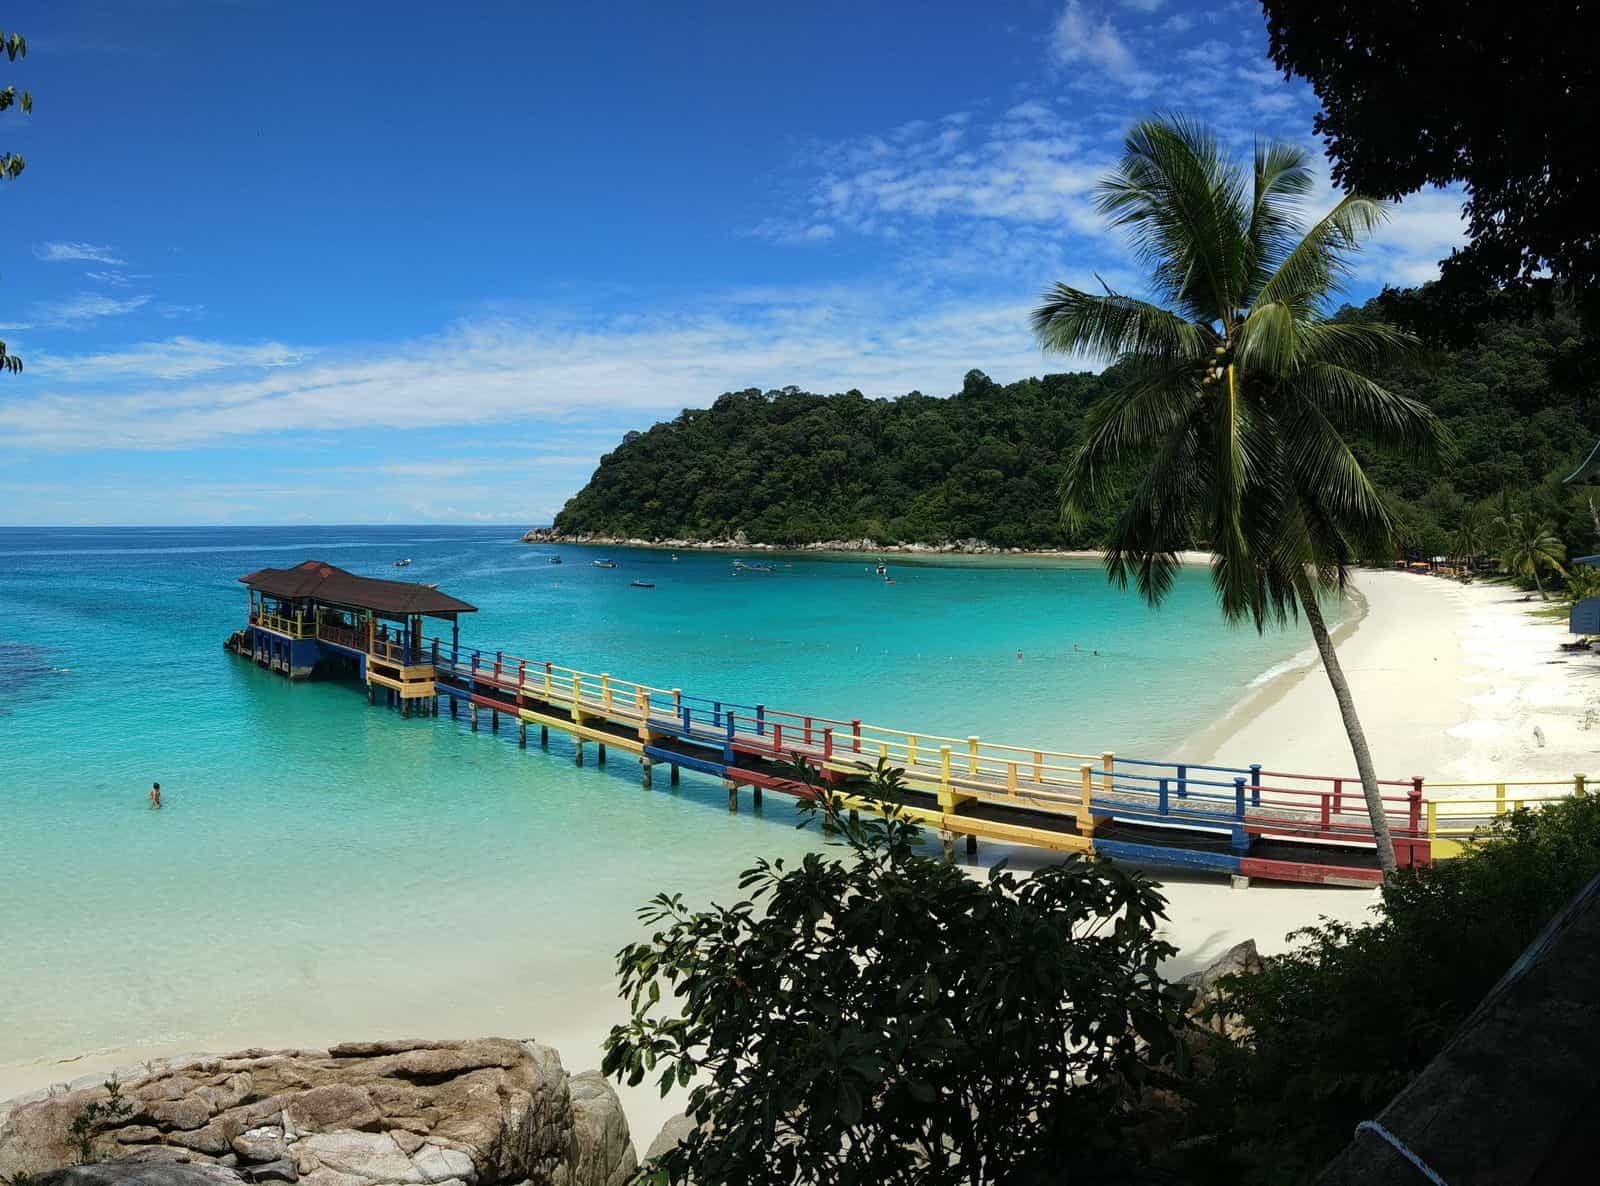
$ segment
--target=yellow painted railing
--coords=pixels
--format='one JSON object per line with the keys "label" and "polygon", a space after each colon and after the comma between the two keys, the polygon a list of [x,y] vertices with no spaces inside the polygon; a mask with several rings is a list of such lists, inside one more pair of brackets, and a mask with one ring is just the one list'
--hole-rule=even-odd
{"label": "yellow painted railing", "polygon": [[[733,746],[777,757],[799,752],[819,768],[848,773],[882,759],[903,770],[907,785],[938,794],[943,806],[968,798],[1070,813],[1092,831],[1091,805],[1103,815],[1126,808],[1147,813],[1159,797],[1161,814],[1181,806],[1193,818],[1207,804],[1225,803],[1229,786],[1250,770],[1119,760],[1114,752],[1084,753],[1030,748],[984,741],[978,736],[952,737],[686,697],[682,691],[548,663],[482,656],[474,668],[465,652],[454,666],[461,672],[566,710],[576,723],[595,717],[632,724],[646,734],[652,727],[691,728],[708,739],[724,732],[731,717]],[[1412,801],[1411,834],[1430,841],[1434,858],[1456,856],[1473,834],[1512,810],[1587,793],[1584,774],[1570,779],[1427,783],[1426,798]],[[1357,779],[1335,780],[1332,792],[1308,792],[1298,800],[1281,780],[1325,781],[1297,775],[1262,775],[1257,767],[1256,780],[1243,791],[1265,791],[1287,815],[1279,814],[1283,833],[1313,830],[1320,793],[1323,832],[1328,838],[1358,841],[1367,824]],[[1403,799],[1395,795],[1390,810],[1391,829],[1408,827]],[[441,646],[441,668],[448,669],[447,646]]]}
{"label": "yellow painted railing", "polygon": [[[1430,797],[1426,803],[1426,834],[1432,845],[1435,859],[1458,856],[1464,845],[1479,831],[1488,827],[1498,818],[1524,808],[1536,808],[1546,803],[1587,795],[1586,775],[1576,774],[1572,779],[1441,783],[1429,784]],[[1463,791],[1484,792],[1489,794],[1461,795]]]}
{"label": "yellow painted railing", "polygon": [[306,619],[302,613],[291,617],[259,610],[251,615],[250,623],[296,639],[312,637],[315,633],[315,621]]}

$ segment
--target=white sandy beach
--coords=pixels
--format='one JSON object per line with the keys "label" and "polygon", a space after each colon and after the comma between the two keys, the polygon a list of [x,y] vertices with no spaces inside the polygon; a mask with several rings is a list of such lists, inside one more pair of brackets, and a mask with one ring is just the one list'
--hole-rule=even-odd
{"label": "white sandy beach", "polygon": [[[1383,778],[1422,775],[1428,783],[1563,778],[1590,770],[1591,730],[1600,720],[1600,655],[1561,656],[1556,645],[1567,638],[1563,625],[1534,619],[1518,593],[1489,583],[1470,586],[1402,572],[1365,572],[1356,581],[1362,603],[1340,630],[1339,651]],[[1355,773],[1333,696],[1309,645],[1301,665],[1254,688],[1231,714],[1185,746],[1196,762],[1261,763],[1270,768],[1329,774]],[[1261,885],[1239,890],[1216,878],[1160,875],[1170,904],[1166,936],[1181,952],[1168,971],[1175,975],[1203,966],[1242,938],[1254,938],[1265,953],[1284,950],[1287,932],[1322,917],[1362,920],[1375,898],[1374,890]],[[408,1029],[438,1038],[493,1031],[537,1038],[558,1048],[571,1072],[599,1066],[603,1034],[623,1013],[608,982],[571,985],[572,1012],[562,1017],[520,1018],[517,983],[505,984],[503,1000],[444,1004],[438,1017],[415,1019]],[[154,1046],[96,1052],[74,1061],[0,1067],[0,1099],[180,1051]],[[620,1091],[640,1149],[682,1104],[682,1091],[665,1098],[650,1083]],[[216,1036],[209,1049],[224,1050],[252,1045],[304,1046],[364,1036],[358,1033],[241,1033]],[[974,873],[1004,856],[1023,870],[1050,858],[1042,854],[984,846]]]}

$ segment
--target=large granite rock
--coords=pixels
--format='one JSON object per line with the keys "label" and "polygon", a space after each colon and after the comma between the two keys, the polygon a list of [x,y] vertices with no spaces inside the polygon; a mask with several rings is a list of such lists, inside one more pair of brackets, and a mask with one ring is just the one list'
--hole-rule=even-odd
{"label": "large granite rock", "polygon": [[672,1150],[682,1143],[697,1126],[693,1118],[682,1112],[668,1119],[644,1153],[644,1161],[647,1162]]}
{"label": "large granite rock", "polygon": [[623,1186],[637,1162],[616,1094],[596,1071],[569,1078],[554,1050],[535,1043],[493,1038],[462,1041],[391,1041],[341,1044],[328,1050],[246,1051],[227,1056],[172,1060],[154,1064],[123,1081],[121,1114],[97,1119],[91,1135],[91,1164],[61,1170],[79,1159],[70,1128],[88,1104],[105,1105],[110,1093],[102,1084],[0,1106],[0,1178],[47,1174],[60,1186],[216,1186],[220,1183],[291,1182],[322,1186],[530,1183],[534,1186]]}
{"label": "large granite rock", "polygon": [[1227,1001],[1227,994],[1219,982],[1225,977],[1235,975],[1250,975],[1261,971],[1262,961],[1254,940],[1248,939],[1233,946],[1205,968],[1182,977],[1179,983],[1193,990],[1195,998],[1191,1007],[1191,1015],[1198,1017],[1205,1009],[1215,1006],[1217,1010],[1207,1023],[1215,1032],[1231,1037],[1243,1037],[1242,1024],[1237,1015],[1226,1012],[1219,1008]]}

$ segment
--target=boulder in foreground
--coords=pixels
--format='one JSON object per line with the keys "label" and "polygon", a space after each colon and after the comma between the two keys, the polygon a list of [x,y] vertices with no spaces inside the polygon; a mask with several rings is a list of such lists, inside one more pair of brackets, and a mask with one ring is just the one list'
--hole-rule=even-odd
{"label": "boulder in foreground", "polygon": [[90,1161],[82,1166],[72,1127],[92,1104],[104,1109],[110,1094],[103,1084],[0,1107],[0,1179],[28,1173],[42,1186],[240,1186],[261,1181],[330,1186],[529,1183],[533,1186],[621,1186],[635,1171],[635,1155],[620,1105],[610,1085],[595,1072],[569,1078],[554,1050],[530,1041],[489,1038],[458,1041],[396,1041],[349,1043],[323,1050],[249,1051],[158,1062],[119,1083],[124,1104],[112,1115],[95,1115],[87,1136]]}

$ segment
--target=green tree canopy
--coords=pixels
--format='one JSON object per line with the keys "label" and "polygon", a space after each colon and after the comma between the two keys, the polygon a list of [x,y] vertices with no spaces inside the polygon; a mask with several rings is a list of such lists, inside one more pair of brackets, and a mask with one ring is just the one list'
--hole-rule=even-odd
{"label": "green tree canopy", "polygon": [[659,1160],[657,1172],[672,1183],[958,1184],[1116,1180],[1091,1176],[1137,1160],[1120,1136],[1136,1118],[1141,1089],[1184,1025],[1183,992],[1163,984],[1156,967],[1175,950],[1153,936],[1165,904],[1150,881],[1109,863],[1076,858],[1024,878],[997,868],[984,881],[916,852],[917,828],[894,811],[899,772],[879,766],[868,792],[887,804],[887,816],[856,820],[832,791],[801,807],[825,815],[844,837],[844,859],[811,853],[794,866],[762,860],[741,875],[739,903],[691,911],[677,895],[660,895],[640,914],[654,935],[619,953],[620,984],[634,1015],[608,1037],[604,1070],[635,1084],[654,1074],[664,1087],[691,1085],[689,1112],[706,1126]]}
{"label": "green tree canopy", "polygon": [[1600,154],[1590,130],[1600,103],[1600,60],[1592,49],[1600,38],[1600,10],[1580,3],[1522,5],[1511,0],[1355,0],[1333,5],[1263,0],[1274,63],[1310,82],[1323,106],[1314,127],[1327,143],[1336,185],[1382,198],[1400,198],[1428,186],[1464,182],[1471,243],[1446,266],[1446,276],[1465,293],[1481,292],[1485,286],[1535,281],[1545,274],[1588,295],[1591,319],[1600,313],[1600,238],[1594,233],[1595,211],[1600,208]]}

